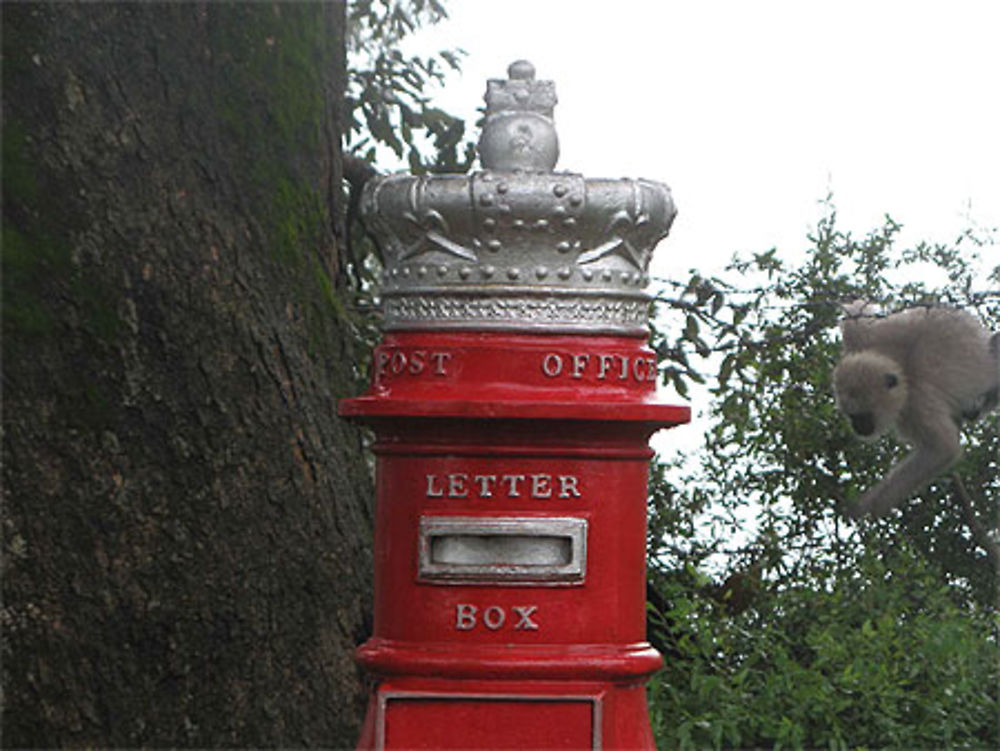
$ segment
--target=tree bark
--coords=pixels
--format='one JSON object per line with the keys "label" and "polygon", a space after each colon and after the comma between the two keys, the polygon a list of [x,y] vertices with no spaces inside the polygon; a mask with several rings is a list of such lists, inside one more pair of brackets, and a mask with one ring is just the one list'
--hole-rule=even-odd
{"label": "tree bark", "polygon": [[370,599],[371,480],[358,431],[336,418],[336,400],[357,390],[359,350],[338,264],[342,201],[339,128],[344,82],[344,3],[205,3],[3,4],[3,629],[4,747],[199,747],[352,746],[361,717],[363,693],[351,651],[365,635]]}

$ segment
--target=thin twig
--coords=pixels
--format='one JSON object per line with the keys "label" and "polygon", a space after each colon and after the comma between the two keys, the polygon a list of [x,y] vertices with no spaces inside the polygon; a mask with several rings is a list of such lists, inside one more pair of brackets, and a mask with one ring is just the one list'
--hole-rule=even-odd
{"label": "thin twig", "polygon": [[976,543],[985,550],[995,573],[1000,578],[1000,545],[981,522],[975,512],[971,498],[961,478],[957,473],[953,473],[952,478],[955,484],[956,493],[961,503],[964,518],[971,532]]}

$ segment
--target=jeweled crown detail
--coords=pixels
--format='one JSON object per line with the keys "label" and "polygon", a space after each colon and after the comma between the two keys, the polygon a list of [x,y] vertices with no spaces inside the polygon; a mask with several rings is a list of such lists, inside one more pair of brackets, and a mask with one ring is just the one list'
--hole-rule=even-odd
{"label": "jeweled crown detail", "polygon": [[379,239],[386,263],[382,293],[386,329],[424,328],[533,330],[646,335],[649,297],[643,291],[652,250],[668,232],[676,211],[667,185],[647,180],[588,179],[573,173],[552,172],[559,150],[551,111],[556,101],[553,82],[536,82],[531,64],[521,60],[510,66],[508,81],[490,81],[486,98],[488,107],[479,149],[484,170],[470,175],[391,175],[369,181],[361,206],[368,226]]}

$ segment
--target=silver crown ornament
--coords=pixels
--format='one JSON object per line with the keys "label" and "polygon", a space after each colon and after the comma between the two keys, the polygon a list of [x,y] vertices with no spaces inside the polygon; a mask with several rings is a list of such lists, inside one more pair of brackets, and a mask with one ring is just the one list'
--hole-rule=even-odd
{"label": "silver crown ornament", "polygon": [[440,330],[511,331],[644,336],[648,334],[649,295],[643,291],[649,280],[647,271],[654,247],[666,236],[677,212],[667,185],[643,179],[595,179],[568,172],[554,172],[559,150],[553,115],[557,95],[552,81],[536,81],[534,67],[525,60],[509,65],[508,79],[488,81],[485,122],[478,145],[482,170],[468,175],[390,175],[369,180],[361,202],[366,224],[378,239],[385,261],[381,298],[385,330]]}

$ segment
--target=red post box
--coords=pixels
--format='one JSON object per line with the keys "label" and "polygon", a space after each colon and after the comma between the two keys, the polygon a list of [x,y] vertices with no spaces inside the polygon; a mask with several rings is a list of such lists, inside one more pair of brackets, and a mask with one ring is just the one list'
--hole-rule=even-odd
{"label": "red post box", "polygon": [[486,121],[479,147],[483,170],[470,175],[387,176],[367,186],[363,211],[380,240],[386,264],[382,296],[385,337],[374,353],[371,388],[366,395],[341,402],[340,413],[371,425],[377,438],[374,635],[358,650],[358,659],[376,680],[359,749],[653,749],[645,701],[645,682],[662,661],[645,639],[645,553],[648,440],[653,431],[689,421],[689,408],[663,403],[656,397],[656,357],[646,345],[649,300],[643,289],[652,248],[665,236],[676,212],[666,185],[643,180],[596,180],[553,170],[559,149],[551,116],[556,96],[551,82],[535,80],[532,65],[521,61],[510,66],[508,80],[488,82]]}

